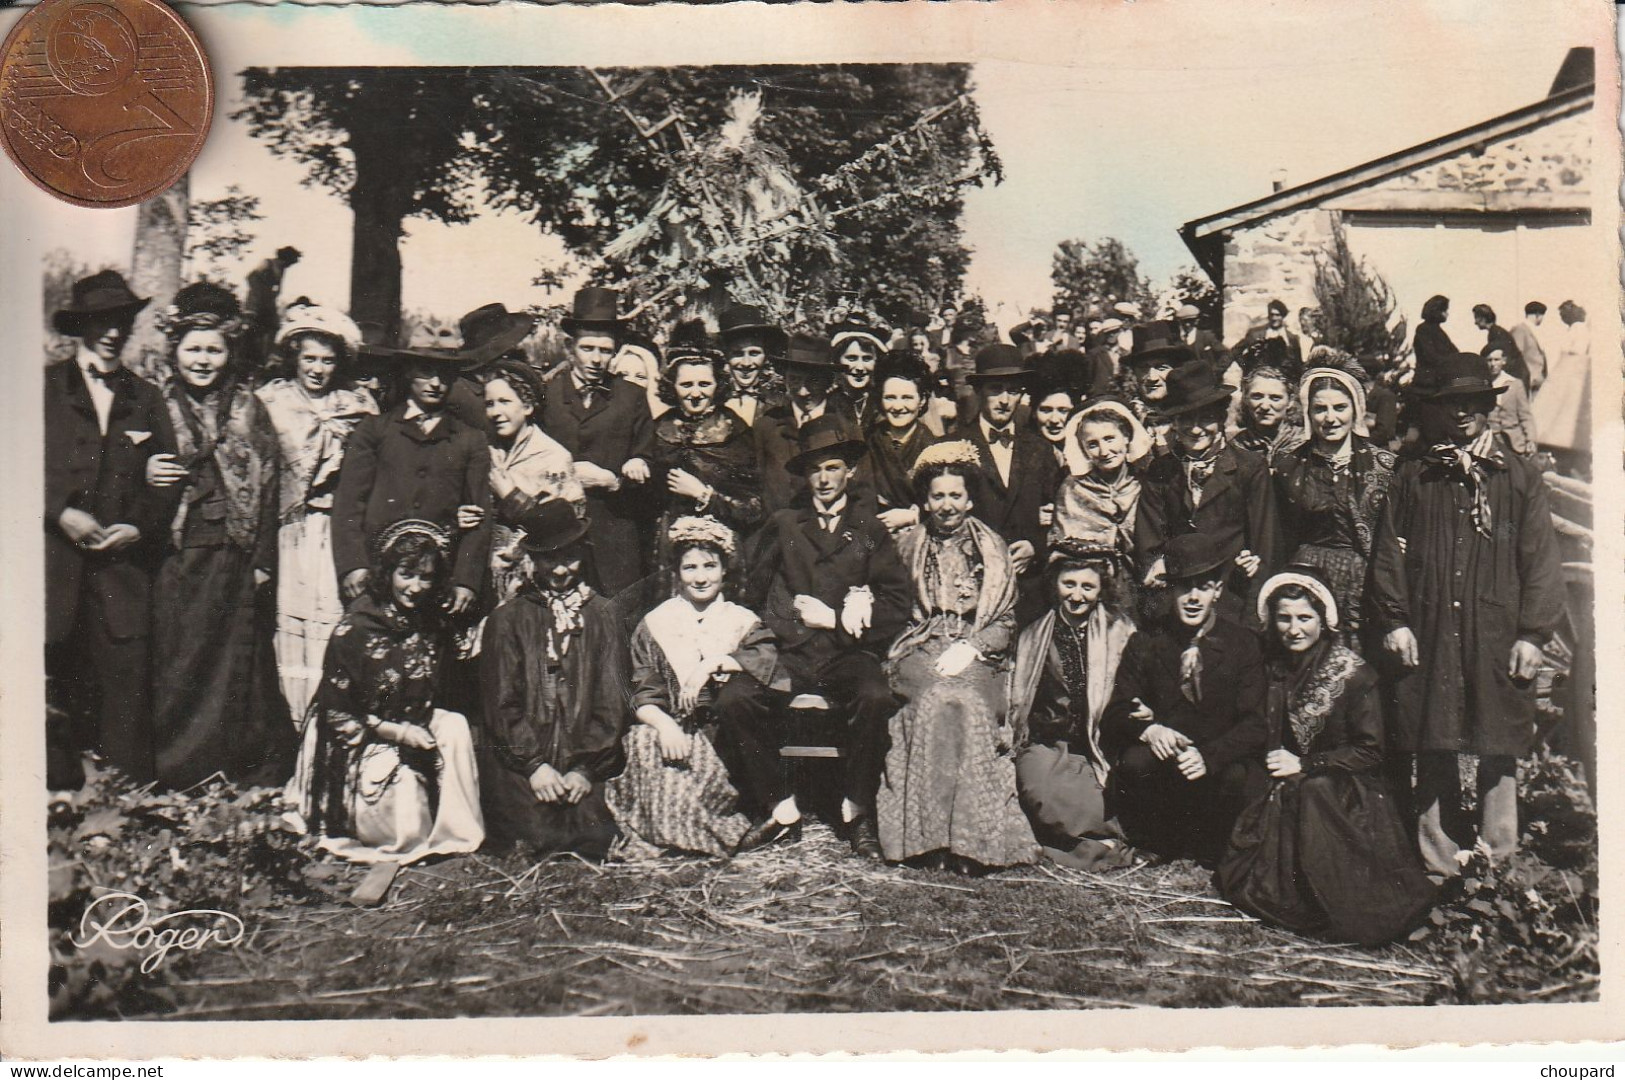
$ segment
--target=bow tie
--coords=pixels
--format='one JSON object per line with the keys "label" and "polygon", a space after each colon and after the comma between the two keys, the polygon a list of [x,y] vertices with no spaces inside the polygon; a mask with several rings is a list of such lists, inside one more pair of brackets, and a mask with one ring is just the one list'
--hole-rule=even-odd
{"label": "bow tie", "polygon": [[1013,447],[1014,436],[1013,431],[1007,428],[1003,430],[991,429],[988,434],[988,441],[990,446],[996,445],[1008,448]]}
{"label": "bow tie", "polygon": [[115,369],[111,371],[104,371],[93,366],[83,368],[89,376],[105,385],[111,385],[112,380],[120,369]]}

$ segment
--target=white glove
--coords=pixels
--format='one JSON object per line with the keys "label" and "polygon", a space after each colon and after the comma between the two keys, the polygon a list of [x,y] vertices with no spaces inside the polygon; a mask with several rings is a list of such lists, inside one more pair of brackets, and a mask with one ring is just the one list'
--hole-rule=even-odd
{"label": "white glove", "polygon": [[873,603],[872,591],[868,586],[852,587],[845,597],[841,614],[841,626],[851,637],[858,638],[872,625]]}

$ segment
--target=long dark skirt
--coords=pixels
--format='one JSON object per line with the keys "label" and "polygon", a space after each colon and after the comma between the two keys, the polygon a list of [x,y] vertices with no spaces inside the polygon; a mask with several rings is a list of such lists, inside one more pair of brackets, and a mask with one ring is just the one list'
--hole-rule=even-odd
{"label": "long dark skirt", "polygon": [[1220,893],[1235,906],[1295,931],[1364,944],[1376,944],[1394,939],[1414,925],[1433,903],[1435,890],[1425,876],[1391,797],[1379,777],[1337,771],[1274,782],[1266,795],[1243,810],[1231,834],[1230,849],[1214,876]]}
{"label": "long dark skirt", "polygon": [[274,589],[255,590],[251,555],[233,546],[184,548],[167,556],[160,569],[153,595],[153,716],[158,780],[164,786],[183,790],[219,772],[234,782],[252,786],[279,786],[291,776],[298,738],[279,689],[273,645]]}

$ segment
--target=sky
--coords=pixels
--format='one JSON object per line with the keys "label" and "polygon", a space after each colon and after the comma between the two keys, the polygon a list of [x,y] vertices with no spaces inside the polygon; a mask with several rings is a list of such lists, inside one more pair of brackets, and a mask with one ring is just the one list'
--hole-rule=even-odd
{"label": "sky", "polygon": [[[1194,261],[1176,233],[1182,223],[1267,194],[1273,177],[1300,184],[1522,106],[1542,98],[1569,47],[1583,42],[1573,11],[1587,0],[1538,0],[1498,6],[1492,19],[1477,4],[1424,0],[1386,9],[1360,2],[1115,3],[1078,0],[1073,4],[933,5],[929,24],[891,5],[887,33],[819,39],[817,22],[792,23],[804,32],[775,35],[783,60],[900,58],[943,59],[975,55],[975,96],[1007,173],[1003,185],[968,192],[963,225],[973,253],[965,289],[1014,308],[1048,304],[1050,257],[1061,239],[1115,237],[1127,244],[1155,284]],[[233,183],[261,198],[266,217],[238,274],[285,243],[307,253],[284,281],[284,295],[347,304],[350,216],[342,201],[322,189],[302,186],[303,167],[272,155],[230,117],[242,63],[354,63],[362,55],[342,33],[317,34],[332,14],[311,8],[293,12],[238,7],[193,14],[209,40],[229,41],[215,67],[224,74],[214,131],[192,174],[192,198],[215,198]],[[561,261],[562,246],[516,214],[491,214],[464,226],[410,220],[403,248],[403,306],[451,317],[493,300],[515,307],[561,300],[528,285],[538,266]],[[636,62],[660,43],[629,33],[605,45],[555,8],[566,32],[530,49],[503,12],[464,8],[458,15],[421,8],[360,13],[348,27],[374,63],[557,63],[590,40],[615,62]],[[106,211],[106,226],[64,240],[86,262],[127,263],[134,212]],[[683,45],[687,62],[763,58],[760,43],[745,52],[724,32]],[[792,20],[825,17],[807,10],[783,16]]]}

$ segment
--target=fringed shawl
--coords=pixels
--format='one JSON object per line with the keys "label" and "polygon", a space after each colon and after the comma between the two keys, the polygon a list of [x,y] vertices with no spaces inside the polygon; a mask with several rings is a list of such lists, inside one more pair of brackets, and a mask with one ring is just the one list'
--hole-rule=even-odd
{"label": "fringed shawl", "polygon": [[[1107,760],[1099,741],[1100,721],[1112,693],[1118,667],[1126,644],[1135,631],[1133,621],[1096,604],[1085,625],[1088,709],[1086,728],[1092,763],[1098,780],[1104,787],[1108,772]],[[1053,608],[1023,631],[1018,641],[1007,685],[1009,711],[1006,722],[1013,730],[1015,743],[1019,746],[1027,741],[1028,721],[1046,665],[1050,663],[1058,614]]]}
{"label": "fringed shawl", "polygon": [[[248,552],[257,546],[262,504],[269,485],[276,483],[279,452],[276,434],[263,404],[244,384],[228,383],[199,402],[193,400],[176,379],[166,387],[165,402],[176,438],[179,461],[194,471],[209,456],[217,466],[226,501],[226,533],[232,544]],[[191,501],[191,484],[172,522],[172,538],[177,547],[181,546]]]}
{"label": "fringed shawl", "polygon": [[[989,527],[973,516],[968,516],[960,528],[968,531],[981,559],[975,614],[965,637],[973,637],[998,620],[1012,615],[1017,595],[1016,578],[1004,540]],[[906,530],[898,536],[899,555],[910,576],[915,595],[912,622],[892,646],[889,656],[895,660],[909,653],[930,635],[939,615],[945,613],[946,601],[931,593],[926,569],[933,545],[940,542],[922,522]]]}
{"label": "fringed shawl", "polygon": [[330,510],[336,481],[348,436],[361,418],[379,411],[370,396],[358,390],[335,388],[322,395],[312,395],[292,379],[277,379],[256,392],[267,411],[278,437],[282,456],[278,521],[283,525],[300,519],[312,510]]}

